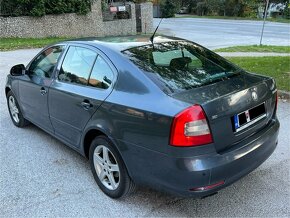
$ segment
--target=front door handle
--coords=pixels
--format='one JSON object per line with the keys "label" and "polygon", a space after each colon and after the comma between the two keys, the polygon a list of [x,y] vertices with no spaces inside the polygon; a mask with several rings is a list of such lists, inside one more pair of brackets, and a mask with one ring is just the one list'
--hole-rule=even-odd
{"label": "front door handle", "polygon": [[47,94],[47,92],[43,86],[40,90],[41,95],[43,95]]}
{"label": "front door handle", "polygon": [[86,110],[90,109],[93,105],[89,102],[91,101],[85,100],[82,102],[81,103],[82,107]]}

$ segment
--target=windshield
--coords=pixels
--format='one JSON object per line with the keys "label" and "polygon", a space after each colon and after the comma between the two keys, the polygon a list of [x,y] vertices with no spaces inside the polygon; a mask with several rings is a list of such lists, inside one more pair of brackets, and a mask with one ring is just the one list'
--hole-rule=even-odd
{"label": "windshield", "polygon": [[206,85],[227,79],[238,74],[241,70],[216,54],[200,46],[190,42],[184,41],[170,41],[172,42],[159,43],[152,45],[148,45],[131,48],[122,52],[124,54],[143,71],[145,72],[148,77],[166,92],[177,92],[194,88]]}

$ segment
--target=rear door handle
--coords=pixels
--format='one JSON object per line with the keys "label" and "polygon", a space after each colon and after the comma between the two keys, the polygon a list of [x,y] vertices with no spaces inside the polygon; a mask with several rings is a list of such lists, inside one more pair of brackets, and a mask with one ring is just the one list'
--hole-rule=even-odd
{"label": "rear door handle", "polygon": [[85,101],[81,102],[82,107],[86,110],[90,109],[93,105],[91,104],[89,100],[83,100]]}
{"label": "rear door handle", "polygon": [[47,92],[43,86],[40,90],[41,95],[43,95],[47,94]]}

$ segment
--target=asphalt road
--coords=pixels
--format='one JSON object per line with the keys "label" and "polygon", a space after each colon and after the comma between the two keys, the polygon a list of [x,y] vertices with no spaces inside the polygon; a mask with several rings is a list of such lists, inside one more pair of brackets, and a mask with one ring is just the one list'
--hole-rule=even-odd
{"label": "asphalt road", "polygon": [[[159,28],[158,33],[179,37],[194,41],[209,48],[216,48],[240,45],[250,45],[259,44],[263,21],[235,20],[212,19],[196,18],[170,18],[163,20]],[[270,45],[290,45],[290,25],[286,23],[268,22],[267,20],[265,27],[263,40],[263,44]],[[160,20],[159,18],[154,18],[154,26],[156,27]]]}
{"label": "asphalt road", "polygon": [[279,101],[278,113],[281,123],[278,147],[273,154],[264,164],[247,176],[211,197],[203,199],[189,199],[173,197],[147,188],[141,188],[133,195],[121,200],[113,200],[104,195],[98,188],[90,171],[88,161],[77,153],[36,127],[32,125],[22,129],[13,126],[8,113],[4,91],[5,79],[7,73],[12,65],[20,63],[25,63],[39,50],[20,50],[11,52],[0,52],[0,192],[0,217],[72,217],[119,217],[154,216],[177,217],[183,216],[220,217],[290,217],[290,180],[289,175],[290,155],[289,151],[290,104]]}

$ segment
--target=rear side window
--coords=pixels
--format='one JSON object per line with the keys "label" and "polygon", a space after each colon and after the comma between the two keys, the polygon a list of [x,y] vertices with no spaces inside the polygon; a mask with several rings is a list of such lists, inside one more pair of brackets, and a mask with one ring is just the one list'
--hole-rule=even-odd
{"label": "rear side window", "polygon": [[89,49],[80,47],[72,46],[71,45],[66,55],[60,70],[58,77],[59,80],[62,81],[79,84],[83,85],[87,85],[88,83],[89,77],[95,61],[97,57],[97,53]]}
{"label": "rear side window", "polygon": [[110,67],[109,66],[101,56],[98,56],[92,71],[91,74],[88,84],[90,86],[102,89],[106,89],[111,85],[113,77],[113,73]]}
{"label": "rear side window", "polygon": [[228,79],[233,76],[240,74],[241,70],[227,61],[223,58],[208,50],[200,46],[190,42],[184,41],[169,41],[171,42],[155,43],[154,46],[150,45],[135,47],[122,51],[123,54],[133,62],[155,83],[166,93],[172,93],[207,85],[211,83],[215,83],[219,81]]}

